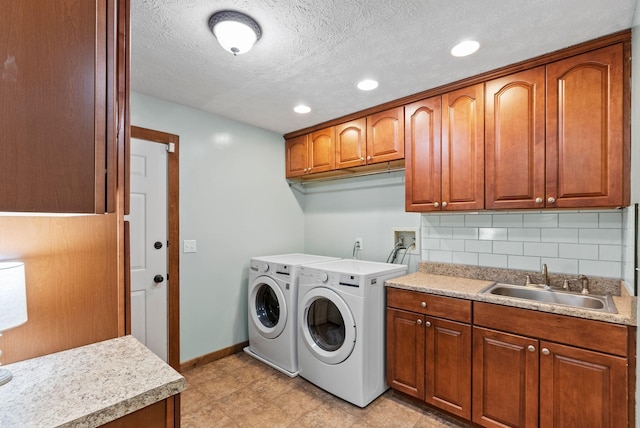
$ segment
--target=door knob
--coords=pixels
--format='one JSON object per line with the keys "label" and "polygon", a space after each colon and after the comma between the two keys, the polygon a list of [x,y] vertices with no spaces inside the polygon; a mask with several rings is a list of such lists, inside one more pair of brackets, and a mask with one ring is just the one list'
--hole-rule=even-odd
{"label": "door knob", "polygon": [[164,281],[164,277],[163,276],[158,274],[154,276],[154,282],[157,283],[162,283]]}
{"label": "door knob", "polygon": [[162,242],[158,241],[157,240],[154,244],[154,248],[157,249],[161,249],[163,246]]}

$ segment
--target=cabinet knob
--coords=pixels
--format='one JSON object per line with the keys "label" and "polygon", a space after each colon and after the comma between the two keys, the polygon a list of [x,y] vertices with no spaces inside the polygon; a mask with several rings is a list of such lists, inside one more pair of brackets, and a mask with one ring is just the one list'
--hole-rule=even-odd
{"label": "cabinet knob", "polygon": [[421,319],[418,319],[417,322],[418,325],[422,325],[422,323],[423,323]]}
{"label": "cabinet knob", "polygon": [[371,156],[367,156],[367,159],[368,161],[372,159]]}
{"label": "cabinet knob", "polygon": [[431,325],[431,322],[428,321],[425,323],[426,327],[431,327],[432,323]]}
{"label": "cabinet knob", "polygon": [[550,351],[546,348],[542,348],[542,350],[541,351],[543,355],[549,355],[550,353]]}
{"label": "cabinet knob", "polygon": [[547,201],[549,202],[547,203],[553,203],[555,202],[555,198],[551,197],[549,197]]}
{"label": "cabinet knob", "polygon": [[434,207],[437,208],[439,207],[439,203],[438,202],[434,202]]}
{"label": "cabinet knob", "polygon": [[528,351],[533,352],[535,352],[536,348],[534,347],[536,346],[530,345],[527,347]]}
{"label": "cabinet knob", "polygon": [[422,308],[426,308],[427,307],[427,303],[424,301],[422,302],[420,303],[422,304],[420,304]]}
{"label": "cabinet knob", "polygon": [[448,204],[446,204],[448,203],[443,201],[442,203],[442,207],[444,208],[447,207]]}
{"label": "cabinet knob", "polygon": [[360,158],[361,161],[365,161],[365,158],[363,157]]}
{"label": "cabinet knob", "polygon": [[539,197],[535,199],[535,203],[537,204],[541,204],[543,202],[542,198]]}
{"label": "cabinet knob", "polygon": [[307,168],[303,168],[305,169],[302,171],[306,173],[307,172]]}

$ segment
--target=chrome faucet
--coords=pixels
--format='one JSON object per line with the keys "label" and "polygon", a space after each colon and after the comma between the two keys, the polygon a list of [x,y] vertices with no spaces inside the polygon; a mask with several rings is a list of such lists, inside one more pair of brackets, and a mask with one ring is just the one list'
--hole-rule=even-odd
{"label": "chrome faucet", "polygon": [[542,265],[543,286],[547,289],[549,289],[550,288],[548,280],[548,272],[546,263]]}
{"label": "chrome faucet", "polygon": [[588,277],[582,274],[580,274],[577,279],[580,281],[581,281],[582,288],[581,293],[584,294],[590,294],[589,285],[589,281]]}

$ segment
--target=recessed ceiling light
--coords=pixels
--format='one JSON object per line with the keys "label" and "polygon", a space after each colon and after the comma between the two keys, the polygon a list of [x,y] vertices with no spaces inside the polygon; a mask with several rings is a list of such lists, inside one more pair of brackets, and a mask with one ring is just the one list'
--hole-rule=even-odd
{"label": "recessed ceiling light", "polygon": [[299,105],[293,108],[296,113],[303,114],[309,113],[311,110],[311,108],[305,105]]}
{"label": "recessed ceiling light", "polygon": [[480,45],[477,41],[472,40],[469,40],[461,42],[452,48],[451,53],[454,56],[458,57],[462,57],[470,55],[474,53],[478,50]]}
{"label": "recessed ceiling light", "polygon": [[372,90],[378,87],[378,82],[374,80],[368,79],[367,79],[360,81],[357,85],[357,87],[361,90],[365,91]]}

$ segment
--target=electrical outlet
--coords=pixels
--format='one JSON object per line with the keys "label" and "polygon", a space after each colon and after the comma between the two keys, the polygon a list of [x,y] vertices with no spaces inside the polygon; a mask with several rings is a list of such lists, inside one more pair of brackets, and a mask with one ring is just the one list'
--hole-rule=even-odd
{"label": "electrical outlet", "polygon": [[363,250],[363,239],[361,238],[356,238],[355,242],[355,246],[360,250]]}
{"label": "electrical outlet", "polygon": [[183,252],[186,253],[196,253],[197,249],[196,240],[184,240],[183,247]]}

